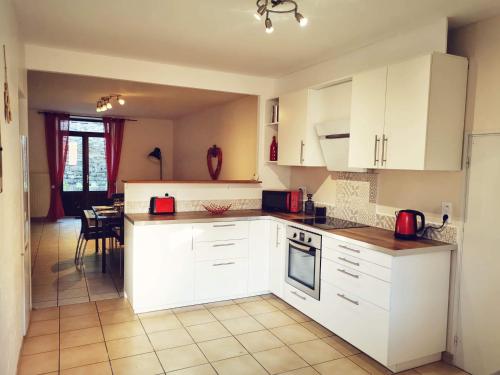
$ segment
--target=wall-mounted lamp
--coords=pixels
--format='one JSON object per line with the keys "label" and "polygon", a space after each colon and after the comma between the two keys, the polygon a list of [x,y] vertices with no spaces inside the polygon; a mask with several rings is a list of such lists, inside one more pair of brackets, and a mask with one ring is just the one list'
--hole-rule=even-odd
{"label": "wall-mounted lamp", "polygon": [[155,147],[153,151],[148,154],[148,158],[153,159],[159,160],[160,164],[160,180],[163,180],[163,176],[162,159],[161,149],[157,147]]}

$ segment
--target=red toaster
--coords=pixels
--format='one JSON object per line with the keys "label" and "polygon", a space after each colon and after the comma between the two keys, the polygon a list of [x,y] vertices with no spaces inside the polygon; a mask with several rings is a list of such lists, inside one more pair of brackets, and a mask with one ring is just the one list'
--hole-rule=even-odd
{"label": "red toaster", "polygon": [[175,213],[175,198],[171,197],[166,194],[165,197],[150,197],[150,204],[149,213],[153,215],[171,214]]}

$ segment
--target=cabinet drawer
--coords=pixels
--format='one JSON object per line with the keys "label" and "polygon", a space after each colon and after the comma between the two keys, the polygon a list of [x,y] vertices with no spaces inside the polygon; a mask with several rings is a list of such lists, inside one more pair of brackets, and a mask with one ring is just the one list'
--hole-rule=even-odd
{"label": "cabinet drawer", "polygon": [[390,284],[386,282],[365,274],[360,271],[332,261],[324,259],[322,263],[321,280],[325,280],[335,286],[355,294],[368,301],[386,310],[390,310]]}
{"label": "cabinet drawer", "polygon": [[248,221],[236,221],[234,222],[222,222],[202,223],[193,225],[193,234],[195,242],[212,241],[218,241],[242,239],[248,238]]}
{"label": "cabinet drawer", "polygon": [[329,237],[323,237],[323,250],[325,249],[336,250],[349,255],[377,264],[384,267],[391,268],[392,264],[392,258],[390,255],[384,254],[380,252],[368,249],[364,247],[347,242],[340,241]]}
{"label": "cabinet drawer", "polygon": [[344,339],[370,356],[382,363],[387,363],[389,328],[389,313],[378,307],[349,292],[336,287],[327,282],[322,282],[322,294],[321,301],[324,313],[322,317],[322,321],[325,326]]}
{"label": "cabinet drawer", "polygon": [[218,261],[206,261],[196,262],[195,269],[195,300],[205,300],[219,298],[232,298],[236,296],[240,296],[247,293],[248,281],[248,259],[226,259]]}
{"label": "cabinet drawer", "polygon": [[233,240],[221,241],[203,242],[195,243],[194,248],[196,261],[223,259],[248,258],[248,239],[243,240]]}
{"label": "cabinet drawer", "polygon": [[341,252],[330,248],[324,248],[322,252],[322,258],[327,259],[348,267],[352,268],[361,272],[388,282],[391,282],[391,269],[389,268],[380,266],[374,263],[369,262],[346,253]]}
{"label": "cabinet drawer", "polygon": [[284,300],[291,305],[303,313],[307,315],[315,320],[319,320],[319,318],[321,311],[320,301],[313,298],[301,291],[290,285],[285,281],[284,284]]}

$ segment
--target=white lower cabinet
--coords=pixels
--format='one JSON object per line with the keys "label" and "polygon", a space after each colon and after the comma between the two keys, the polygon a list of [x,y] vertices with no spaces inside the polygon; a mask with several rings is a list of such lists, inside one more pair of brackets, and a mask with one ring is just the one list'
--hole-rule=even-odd
{"label": "white lower cabinet", "polygon": [[248,259],[249,259],[248,278],[248,293],[251,294],[267,293],[270,288],[269,284],[270,278],[270,238],[271,220],[257,220],[249,222]]}
{"label": "white lower cabinet", "polygon": [[270,223],[269,244],[269,291],[281,298],[284,298],[285,259],[286,251],[286,225],[280,222],[272,220]]}
{"label": "white lower cabinet", "polygon": [[240,297],[247,293],[248,283],[248,259],[229,259],[215,260],[196,262],[195,271],[195,300],[199,302],[209,300]]}
{"label": "white lower cabinet", "polygon": [[284,294],[283,299],[288,303],[297,309],[311,318],[319,322],[321,314],[321,310],[322,306],[320,302],[308,295],[285,282],[284,287]]}

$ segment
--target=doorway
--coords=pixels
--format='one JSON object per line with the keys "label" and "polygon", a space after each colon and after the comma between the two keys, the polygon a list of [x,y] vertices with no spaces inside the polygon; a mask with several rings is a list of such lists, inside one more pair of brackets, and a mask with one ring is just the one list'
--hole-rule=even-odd
{"label": "doorway", "polygon": [[107,203],[107,180],[106,153],[104,133],[104,124],[100,121],[81,120],[71,119],[68,143],[68,150],[62,187],[62,198],[65,214],[67,216],[80,216],[83,209],[88,209],[93,205],[102,205]]}

